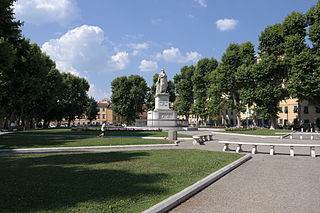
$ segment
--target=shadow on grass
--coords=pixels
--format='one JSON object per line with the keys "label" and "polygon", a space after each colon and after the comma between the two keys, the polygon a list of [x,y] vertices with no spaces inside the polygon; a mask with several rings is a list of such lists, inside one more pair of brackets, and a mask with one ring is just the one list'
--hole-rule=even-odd
{"label": "shadow on grass", "polygon": [[134,202],[138,202],[141,195],[147,196],[154,195],[165,192],[163,188],[150,185],[166,178],[165,174],[137,174],[133,173],[128,169],[119,169],[117,165],[110,166],[110,164],[120,162],[125,163],[145,156],[149,153],[141,152],[115,152],[113,153],[94,153],[53,155],[37,156],[0,156],[0,201],[1,211],[8,212],[53,211],[70,211],[70,208],[83,208],[71,210],[86,211],[87,208],[93,208],[99,211],[110,206],[116,206],[123,199],[130,199]]}
{"label": "shadow on grass", "polygon": [[[94,130],[90,129],[85,131],[73,131],[70,129],[48,129],[44,130],[41,130],[23,131],[15,133],[16,135],[23,134],[37,134],[42,135],[40,134],[60,135],[99,135],[100,131],[101,130]],[[106,136],[131,136],[144,137],[153,136],[166,137],[168,133],[164,132],[155,131],[129,130],[114,130],[110,129],[105,131]]]}
{"label": "shadow on grass", "polygon": [[78,141],[82,139],[87,139],[78,137],[77,138],[67,137],[45,137],[38,136],[40,137],[28,136],[21,136],[13,135],[11,136],[7,135],[3,135],[1,136],[0,137],[0,149],[9,149],[24,148],[28,147],[29,148],[34,148],[48,146],[48,147],[52,146],[56,146],[63,145],[67,143],[70,143]]}

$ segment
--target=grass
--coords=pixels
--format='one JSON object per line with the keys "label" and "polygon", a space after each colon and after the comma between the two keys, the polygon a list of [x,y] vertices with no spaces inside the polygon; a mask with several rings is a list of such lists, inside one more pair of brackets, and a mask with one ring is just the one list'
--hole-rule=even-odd
{"label": "grass", "polygon": [[105,153],[55,154],[20,155],[0,155],[0,200],[1,212],[109,212],[140,212],[172,195],[241,157],[242,155],[227,153],[193,150],[154,150],[152,151],[109,152]]}
{"label": "grass", "polygon": [[128,145],[149,144],[166,144],[173,143],[173,141],[167,140],[154,140],[135,138],[93,138],[57,137],[35,136],[30,136],[8,135],[0,135],[0,149],[7,149],[28,148],[32,148],[55,147],[68,147],[91,146],[98,146],[121,145]]}
{"label": "grass", "polygon": [[[16,134],[40,134],[61,135],[97,135],[101,132],[100,131],[99,129],[91,129],[84,131],[72,131],[71,129],[67,128],[58,128],[56,129],[46,129],[34,130],[17,132]],[[115,130],[107,130],[105,134],[107,136],[127,136],[148,137],[167,137],[168,133],[167,132],[153,131],[135,131]],[[182,134],[178,134],[178,137],[187,137],[189,138],[193,136]]]}
{"label": "grass", "polygon": [[258,129],[254,130],[250,129],[251,130],[244,130],[238,131],[236,130],[232,131],[234,130],[228,131],[228,130],[224,133],[234,133],[243,134],[256,135],[273,136],[279,135],[274,133],[282,133],[284,134],[292,132],[291,130],[275,129],[274,130],[270,129]]}

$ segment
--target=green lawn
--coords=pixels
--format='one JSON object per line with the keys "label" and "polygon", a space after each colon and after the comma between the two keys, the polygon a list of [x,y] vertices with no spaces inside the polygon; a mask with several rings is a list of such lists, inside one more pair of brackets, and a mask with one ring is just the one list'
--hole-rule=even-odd
{"label": "green lawn", "polygon": [[128,145],[149,144],[166,144],[173,143],[173,141],[167,140],[154,140],[134,138],[93,138],[57,137],[35,136],[30,136],[8,135],[0,135],[0,149],[6,149],[27,148],[31,148],[54,147],[68,147],[91,146],[98,146],[121,145]]}
{"label": "green lawn", "polygon": [[274,136],[281,136],[278,134],[274,134],[277,133],[282,133],[284,134],[292,132],[291,130],[275,129],[276,130],[266,129],[259,129],[255,130],[244,130],[240,131],[234,130],[236,131],[225,131],[225,133],[235,133],[242,134],[257,135]]}
{"label": "green lawn", "polygon": [[11,155],[0,155],[0,202],[1,212],[122,212],[140,212],[168,197],[180,191],[215,171],[243,156],[236,154],[194,150],[154,150],[152,151],[138,151],[122,152],[63,154]]}
{"label": "green lawn", "polygon": [[[91,129],[84,131],[72,131],[72,130],[68,128],[64,128],[58,129],[59,128],[55,129],[46,129],[34,130],[17,132],[16,134],[43,134],[64,135],[98,135],[100,132],[100,130],[95,128],[96,129]],[[125,136],[152,137],[167,137],[168,133],[167,132],[153,131],[135,131],[115,130],[107,130],[105,134],[107,136]],[[189,138],[193,136],[182,134],[178,134],[178,137],[187,137]]]}

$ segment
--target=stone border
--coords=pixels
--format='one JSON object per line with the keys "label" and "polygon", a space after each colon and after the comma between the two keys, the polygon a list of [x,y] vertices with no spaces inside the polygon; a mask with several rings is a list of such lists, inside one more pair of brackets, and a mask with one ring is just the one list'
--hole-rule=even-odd
{"label": "stone border", "polygon": [[159,203],[155,205],[144,211],[143,212],[143,213],[147,213],[166,212],[170,210],[191,197],[205,188],[216,181],[236,168],[253,157],[249,154],[247,154],[247,155],[230,164],[219,170],[211,174],[203,179],[188,187],[174,195],[173,195]]}
{"label": "stone border", "polygon": [[143,148],[162,147],[171,147],[178,146],[178,144],[176,143],[174,144],[156,144],[136,145],[127,145],[107,146],[95,146],[75,147],[58,147],[38,148],[34,148],[14,149],[0,149],[0,153],[10,153],[29,152],[39,152],[62,151],[69,151],[67,150],[74,151],[80,151],[92,149],[100,149],[98,148],[104,149],[108,149],[127,148]]}

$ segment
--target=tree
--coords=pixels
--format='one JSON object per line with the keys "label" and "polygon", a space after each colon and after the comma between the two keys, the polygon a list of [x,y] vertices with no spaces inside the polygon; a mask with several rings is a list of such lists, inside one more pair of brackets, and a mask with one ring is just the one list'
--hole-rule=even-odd
{"label": "tree", "polygon": [[14,1],[16,0],[1,0],[0,3],[0,38],[5,38],[3,39],[7,40],[9,43],[14,44],[18,42],[21,36],[21,30],[19,29],[22,24],[22,22],[14,20],[13,5]]}
{"label": "tree", "polygon": [[178,115],[183,115],[187,119],[188,119],[191,112],[191,108],[194,101],[193,100],[193,95],[192,78],[195,68],[194,66],[185,66],[181,68],[180,72],[181,73],[174,76],[174,82],[176,90],[177,96],[174,108],[177,112]]}
{"label": "tree", "polygon": [[60,117],[68,120],[68,125],[70,126],[71,121],[75,120],[76,116],[79,118],[83,116],[88,106],[89,99],[87,93],[89,89],[89,85],[87,81],[83,78],[78,77],[73,75],[69,73],[62,73],[62,90],[61,97],[59,98],[58,105],[56,109],[61,112]]}
{"label": "tree", "polygon": [[95,119],[96,119],[96,117],[98,113],[98,105],[94,98],[92,97],[91,97],[88,102],[88,106],[85,113],[87,117],[87,118],[90,122]]}
{"label": "tree", "polygon": [[254,106],[256,113],[265,118],[270,119],[271,123],[271,128],[275,128],[277,115],[279,110],[278,107],[279,102],[288,96],[287,90],[282,85],[285,74],[286,74],[285,69],[286,69],[284,61],[273,55],[264,54],[261,58],[261,61],[258,63],[250,65],[245,67],[241,67],[239,71],[239,78],[244,82],[244,86],[241,91],[241,96],[246,103],[249,103],[249,106]]}
{"label": "tree", "polygon": [[220,83],[221,92],[224,97],[225,103],[226,101],[226,106],[235,112],[237,116],[237,127],[240,127],[240,122],[241,114],[244,110],[244,106],[251,103],[242,102],[241,91],[245,86],[245,82],[246,83],[242,77],[239,77],[239,70],[251,65],[255,63],[254,51],[254,47],[252,43],[248,42],[240,45],[238,44],[230,44],[222,58],[221,62],[217,68],[218,74],[217,78]]}
{"label": "tree", "polygon": [[142,106],[145,102],[148,89],[146,82],[141,76],[137,75],[132,75],[128,77],[125,76],[119,77],[113,80],[111,84],[112,90],[112,95],[111,99],[112,103],[112,109],[119,115],[123,117],[128,124],[132,123],[138,116],[139,114],[143,112]]}
{"label": "tree", "polygon": [[8,120],[9,118],[7,111],[8,107],[6,104],[10,97],[10,90],[8,90],[8,83],[11,79],[10,80],[9,74],[13,68],[15,63],[14,63],[17,58],[16,55],[16,44],[18,43],[21,36],[19,27],[23,24],[19,21],[14,21],[13,4],[14,0],[2,0],[0,3],[0,122],[1,126],[6,125],[7,122],[4,122],[4,120]]}
{"label": "tree", "polygon": [[309,10],[306,14],[307,24],[309,28],[308,35],[310,40],[312,44],[312,48],[314,52],[318,55],[320,55],[320,1],[318,1],[316,5],[309,9]]}
{"label": "tree", "polygon": [[222,91],[220,86],[219,75],[217,69],[216,69],[209,73],[208,79],[210,83],[207,93],[208,101],[207,101],[209,117],[214,120],[218,120],[218,117],[221,113],[221,111],[225,105],[226,105],[222,96],[223,96]]}
{"label": "tree", "polygon": [[218,64],[218,63],[215,58],[207,59],[209,58],[204,58],[199,60],[195,69],[194,73],[192,77],[194,102],[192,106],[192,111],[195,116],[205,121],[206,121],[209,115],[208,111],[207,100],[207,89],[209,85],[208,76],[211,71],[215,70]]}
{"label": "tree", "polygon": [[177,112],[178,115],[182,115],[186,117],[186,119],[188,119],[191,112],[191,108],[194,101],[193,100],[193,87],[189,85],[192,85],[192,77],[194,73],[195,67],[193,66],[185,66],[181,68],[180,72],[181,73],[174,76],[174,82],[176,90],[177,96],[174,108]]}
{"label": "tree", "polygon": [[290,70],[290,77],[286,85],[290,93],[293,97],[298,98],[299,101],[306,100],[311,104],[320,105],[320,62],[319,58],[314,55],[310,50],[306,49],[300,53],[294,57],[293,56],[292,63],[292,67]]}

